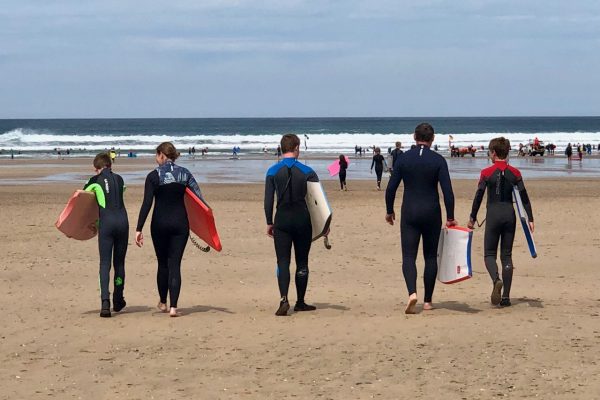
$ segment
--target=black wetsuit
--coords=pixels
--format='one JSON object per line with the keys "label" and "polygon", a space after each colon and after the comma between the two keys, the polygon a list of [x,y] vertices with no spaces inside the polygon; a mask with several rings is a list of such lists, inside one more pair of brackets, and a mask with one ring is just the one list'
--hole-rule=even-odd
{"label": "black wetsuit", "polygon": [[[307,181],[318,182],[318,176],[312,169],[293,158],[285,158],[280,162],[274,165],[269,169],[266,176],[264,206],[267,225],[274,225],[274,242],[277,261],[277,276],[279,289],[281,297],[287,299],[290,280],[291,247],[293,243],[296,263],[295,281],[297,293],[297,303],[303,303],[307,287],[309,274],[308,261],[312,238],[312,227],[309,213],[305,200],[307,189]],[[274,221],[273,220],[274,196],[277,195],[277,206]]]}
{"label": "black wetsuit", "polygon": [[437,249],[442,225],[441,210],[438,191],[438,184],[441,186],[448,220],[454,220],[454,197],[446,160],[440,155],[424,145],[419,146],[404,153],[398,158],[386,191],[386,205],[388,215],[393,213],[396,192],[402,180],[404,180],[404,189],[400,221],[402,256],[402,268],[409,295],[416,292],[416,281],[417,277],[416,260],[420,239],[423,238],[423,250],[425,262],[424,281],[425,291],[424,302],[431,302],[437,274]]}
{"label": "black wetsuit", "polygon": [[400,148],[396,148],[391,152],[392,156],[392,169],[393,169],[398,158],[403,152]]}
{"label": "black wetsuit", "polygon": [[129,229],[128,217],[123,198],[123,193],[125,189],[124,182],[121,176],[112,172],[110,168],[105,168],[98,175],[91,177],[84,187],[84,190],[95,192],[99,208],[98,242],[100,258],[99,276],[101,293],[101,300],[110,300],[109,288],[111,259],[114,267],[114,282],[113,303],[122,301],[125,281],[125,259],[127,250]]}
{"label": "black wetsuit", "polygon": [[385,158],[381,154],[378,154],[374,155],[372,160],[371,169],[371,171],[375,165],[375,170],[377,178],[377,186],[380,187],[385,162]]}
{"label": "black wetsuit", "polygon": [[193,176],[187,169],[168,161],[148,174],[145,184],[144,197],[140,212],[136,230],[141,232],[155,197],[156,200],[152,216],[151,229],[151,234],[158,263],[157,284],[161,303],[166,303],[168,293],[170,300],[170,307],[177,307],[177,304],[181,286],[181,262],[189,235],[189,225],[184,200],[184,194],[188,186],[198,197],[202,199],[200,190]]}
{"label": "black wetsuit", "polygon": [[476,221],[478,212],[486,189],[488,193],[487,201],[486,224],[484,238],[484,261],[491,278],[494,282],[499,279],[497,260],[498,245],[500,242],[500,257],[502,265],[503,292],[502,297],[509,298],[512,281],[513,270],[512,251],[516,226],[516,219],[513,207],[513,188],[515,187],[519,190],[524,207],[530,221],[534,221],[530,201],[519,170],[509,165],[504,161],[496,161],[493,165],[482,170],[470,217],[472,221]]}
{"label": "black wetsuit", "polygon": [[339,162],[338,160],[340,167],[339,174],[339,178],[341,189],[345,189],[344,188],[346,184],[346,178],[348,165],[346,161],[347,160],[340,160]]}

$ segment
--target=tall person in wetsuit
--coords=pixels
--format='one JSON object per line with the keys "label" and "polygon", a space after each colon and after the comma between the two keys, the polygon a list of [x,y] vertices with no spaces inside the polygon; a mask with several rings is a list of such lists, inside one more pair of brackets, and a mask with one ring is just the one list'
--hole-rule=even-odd
{"label": "tall person in wetsuit", "polygon": [[[295,282],[297,294],[297,300],[293,311],[312,311],[317,307],[305,303],[305,295],[307,288],[309,273],[308,263],[312,237],[312,228],[310,216],[305,200],[307,189],[307,181],[318,182],[318,176],[312,169],[297,160],[299,156],[300,139],[294,134],[285,134],[281,140],[281,146],[283,159],[268,170],[266,175],[264,205],[267,227],[267,235],[273,238],[277,260],[277,277],[280,296],[280,303],[275,315],[280,316],[286,316],[289,309],[288,292],[290,280],[290,266],[292,245],[294,249],[296,265]],[[275,217],[273,220],[274,197],[277,197]]]}
{"label": "tall person in wetsuit", "polygon": [[397,189],[404,180],[404,191],[402,204],[400,225],[402,256],[402,269],[409,296],[405,313],[414,315],[417,302],[416,282],[417,278],[416,259],[420,240],[423,239],[423,252],[425,261],[424,282],[424,310],[433,310],[432,299],[437,273],[437,251],[442,223],[441,210],[438,191],[438,184],[442,189],[447,216],[446,227],[457,225],[454,219],[454,197],[446,160],[440,155],[430,149],[434,136],[434,129],[429,123],[422,123],[416,127],[414,135],[416,146],[398,157],[386,190],[386,203],[387,213],[385,219],[392,226],[395,220],[394,203]]}
{"label": "tall person in wetsuit", "polygon": [[[533,233],[534,227],[531,204],[520,171],[507,163],[507,157],[509,153],[510,143],[508,139],[501,137],[490,140],[489,151],[493,164],[489,167],[482,170],[472,207],[468,227],[473,229],[486,188],[488,193],[487,200],[486,224],[484,238],[484,261],[493,283],[491,298],[491,303],[503,307],[511,306],[510,294],[513,272],[512,252],[516,223],[516,218],[513,206],[513,187],[518,190],[530,223],[530,228]],[[499,243],[500,245],[500,258],[502,266],[502,281],[498,273],[497,256]]]}
{"label": "tall person in wetsuit", "polygon": [[377,179],[377,190],[381,190],[381,185],[382,175],[384,168],[384,164],[387,170],[387,164],[384,156],[380,154],[381,152],[380,148],[378,147],[374,148],[375,153],[372,159],[371,170],[371,174],[375,166],[375,170]]}
{"label": "tall person in wetsuit", "polygon": [[204,201],[199,187],[190,171],[174,163],[179,154],[173,144],[165,141],[156,148],[156,160],[158,167],[147,175],[145,183],[144,196],[137,224],[135,242],[141,248],[144,243],[144,237],[142,231],[154,199],[155,201],[151,225],[151,235],[158,263],[157,278],[157,284],[159,295],[158,309],[163,312],[167,312],[167,294],[170,301],[170,317],[176,317],[180,315],[177,310],[178,302],[181,286],[181,262],[189,235],[189,225],[184,200],[186,188],[190,188],[200,199]]}
{"label": "tall person in wetsuit", "polygon": [[99,273],[101,296],[101,317],[111,317],[110,304],[110,295],[109,291],[111,260],[114,268],[113,311],[120,312],[126,305],[124,297],[125,269],[125,259],[127,250],[129,230],[128,216],[123,199],[123,195],[125,188],[123,178],[119,175],[112,172],[111,156],[107,153],[100,153],[94,159],[93,164],[97,174],[89,179],[85,186],[84,190],[96,193],[96,200],[99,206],[98,237],[98,245],[100,258]]}
{"label": "tall person in wetsuit", "polygon": [[340,153],[339,158],[339,164],[340,168],[339,173],[339,178],[341,190],[347,191],[346,179],[348,164],[344,155]]}

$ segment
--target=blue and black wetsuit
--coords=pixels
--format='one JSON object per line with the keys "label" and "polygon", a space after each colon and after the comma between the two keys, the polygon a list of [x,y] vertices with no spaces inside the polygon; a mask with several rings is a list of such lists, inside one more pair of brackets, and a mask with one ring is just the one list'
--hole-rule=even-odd
{"label": "blue and black wetsuit", "polygon": [[99,245],[100,263],[99,274],[100,278],[101,300],[110,300],[109,288],[111,260],[114,266],[114,281],[113,304],[119,308],[118,304],[123,302],[123,294],[125,279],[125,259],[127,250],[129,229],[128,217],[123,198],[125,187],[124,182],[121,176],[112,172],[110,168],[105,168],[97,175],[90,178],[83,190],[95,192],[99,208],[98,245]]}
{"label": "blue and black wetsuit", "polygon": [[[309,212],[305,200],[307,189],[307,181],[318,182],[318,176],[312,169],[293,158],[284,158],[282,161],[272,166],[267,172],[265,188],[264,205],[267,225],[274,225],[274,242],[277,260],[277,275],[280,294],[282,298],[287,298],[290,280],[291,249],[293,244],[295,252],[296,268],[295,281],[297,292],[297,302],[303,304],[308,282],[309,271],[308,261],[312,238],[312,227]],[[274,195],[277,195],[277,204],[274,221],[273,219]]]}
{"label": "blue and black wetsuit", "polygon": [[425,291],[424,302],[431,302],[437,274],[437,250],[442,222],[438,190],[439,184],[443,193],[447,219],[454,220],[454,197],[446,160],[440,155],[430,150],[428,146],[420,145],[400,155],[396,161],[391,179],[388,184],[386,192],[386,205],[388,215],[393,213],[396,192],[402,180],[404,180],[404,189],[401,213],[401,230],[402,268],[409,295],[416,293],[416,281],[417,277],[416,260],[420,239],[423,238],[423,250],[425,262],[424,281]]}
{"label": "blue and black wetsuit", "polygon": [[184,200],[185,191],[188,186],[199,198],[203,200],[199,187],[191,173],[186,168],[176,165],[170,160],[147,175],[145,183],[144,198],[140,211],[136,230],[141,232],[155,197],[156,200],[152,216],[151,229],[151,235],[158,263],[157,284],[161,303],[166,303],[168,293],[170,300],[170,307],[177,307],[177,304],[181,286],[181,262],[189,235],[189,225]]}
{"label": "blue and black wetsuit", "polygon": [[487,201],[486,224],[484,238],[484,261],[489,274],[494,282],[499,279],[497,260],[498,244],[500,244],[500,258],[502,265],[503,297],[509,299],[513,273],[512,251],[516,226],[516,218],[513,206],[513,187],[519,190],[523,205],[530,221],[533,221],[531,204],[519,170],[507,164],[506,160],[496,160],[493,165],[482,170],[478,186],[473,203],[470,217],[472,221],[476,221],[478,212],[486,189],[488,193]]}

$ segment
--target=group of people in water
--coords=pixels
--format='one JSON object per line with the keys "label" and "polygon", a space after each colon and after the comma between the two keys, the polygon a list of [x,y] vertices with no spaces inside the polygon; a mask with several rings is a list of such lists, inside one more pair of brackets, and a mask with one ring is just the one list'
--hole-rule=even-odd
{"label": "group of people in water", "polygon": [[[433,310],[433,295],[437,273],[437,247],[443,223],[438,188],[442,190],[446,214],[445,227],[457,226],[454,213],[454,196],[446,159],[431,149],[434,138],[434,129],[429,123],[422,123],[416,127],[414,134],[415,145],[403,153],[400,141],[392,153],[392,174],[385,193],[386,222],[393,226],[396,219],[394,208],[396,192],[400,184],[405,182],[400,217],[400,237],[402,253],[402,269],[408,293],[405,314],[415,314],[418,299],[416,285],[417,276],[416,261],[419,244],[422,239],[425,260],[423,310]],[[282,159],[268,169],[265,181],[264,207],[266,223],[266,234],[273,239],[277,265],[277,279],[280,297],[275,316],[287,315],[290,308],[288,292],[291,279],[290,268],[293,247],[295,260],[296,312],[313,311],[316,307],[307,303],[305,298],[309,275],[309,256],[312,239],[311,217],[305,200],[308,182],[319,182],[319,177],[313,169],[299,161],[301,140],[294,134],[285,134],[280,141]],[[157,167],[146,176],[144,195],[136,227],[135,242],[140,248],[145,244],[143,229],[153,203],[154,207],[150,231],[157,260],[158,309],[174,318],[180,315],[177,309],[181,285],[181,262],[189,235],[189,227],[184,200],[185,190],[189,188],[203,201],[202,193],[191,172],[175,162],[179,154],[172,143],[166,141],[156,148]],[[492,280],[491,303],[503,307],[510,306],[510,291],[513,271],[512,252],[516,223],[512,202],[512,188],[519,191],[533,231],[533,216],[530,202],[519,171],[506,163],[511,143],[501,136],[490,141],[489,150],[493,165],[482,170],[467,227],[473,229],[484,194],[488,191],[484,248],[485,264]],[[108,153],[99,153],[93,163],[97,173],[83,188],[95,192],[99,207],[98,235],[100,259],[101,317],[111,317],[110,286],[111,260],[114,267],[112,310],[119,313],[124,307],[125,262],[129,224],[123,197],[125,186],[123,179],[111,170],[112,161]],[[377,148],[370,168],[375,168],[380,190],[382,172],[387,165]],[[344,156],[339,156],[341,190],[346,190],[345,176],[348,164]],[[501,277],[496,261],[500,243]]]}

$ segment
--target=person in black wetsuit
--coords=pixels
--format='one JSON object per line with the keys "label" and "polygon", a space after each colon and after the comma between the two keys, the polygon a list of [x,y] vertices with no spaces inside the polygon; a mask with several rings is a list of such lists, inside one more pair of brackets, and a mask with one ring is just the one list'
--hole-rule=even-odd
{"label": "person in black wetsuit", "polygon": [[[264,205],[267,227],[267,235],[273,238],[277,260],[277,277],[280,295],[280,303],[275,315],[280,316],[286,315],[289,309],[288,292],[290,277],[291,250],[293,244],[296,263],[295,281],[297,294],[297,301],[293,311],[312,311],[317,307],[305,303],[305,295],[307,288],[309,274],[308,263],[312,237],[312,228],[310,216],[305,200],[308,181],[315,182],[319,181],[317,174],[309,167],[298,161],[300,140],[295,134],[285,134],[281,140],[281,146],[284,157],[281,161],[269,168],[266,175]],[[277,196],[277,201],[275,217],[273,221],[274,196]]]}
{"label": "person in black wetsuit", "polygon": [[341,190],[343,190],[347,191],[346,180],[346,179],[348,164],[344,155],[340,153],[339,160],[340,169],[339,172],[339,178]]}
{"label": "person in black wetsuit", "polygon": [[140,211],[136,231],[136,243],[139,247],[143,246],[144,240],[142,230],[155,198],[155,203],[152,217],[151,230],[152,239],[158,263],[157,278],[157,283],[160,299],[158,305],[160,311],[167,312],[167,293],[170,299],[170,316],[175,317],[179,316],[177,309],[181,285],[181,262],[189,235],[189,227],[187,214],[184,202],[185,191],[188,186],[198,197],[204,201],[199,187],[190,171],[174,163],[179,155],[172,143],[164,142],[156,148],[156,160],[159,166],[148,174],[145,182],[144,197]]}
{"label": "person in black wetsuit", "polygon": [[89,179],[83,189],[95,193],[99,208],[98,235],[98,243],[100,259],[99,272],[101,295],[101,317],[111,317],[109,288],[111,259],[114,267],[113,311],[120,312],[126,305],[124,298],[125,268],[125,259],[127,250],[129,229],[128,217],[123,198],[125,187],[124,182],[121,176],[112,172],[111,156],[107,153],[100,153],[94,159],[93,164],[97,174]]}
{"label": "person in black wetsuit", "polygon": [[386,201],[387,213],[385,219],[392,226],[395,220],[394,203],[397,189],[404,180],[404,191],[401,212],[401,220],[400,224],[402,256],[402,269],[409,295],[405,313],[414,314],[417,301],[416,286],[417,275],[416,260],[420,239],[423,238],[423,250],[425,262],[424,281],[425,292],[423,310],[432,310],[432,299],[437,273],[437,251],[442,223],[438,186],[442,189],[446,211],[447,227],[456,225],[454,218],[454,197],[446,160],[440,155],[430,149],[434,136],[433,127],[425,122],[416,127],[414,135],[416,146],[398,157],[386,191]]}
{"label": "person in black wetsuit", "polygon": [[[501,137],[490,140],[489,149],[493,165],[482,170],[478,186],[473,203],[468,227],[473,229],[484,194],[487,188],[487,204],[486,223],[484,239],[484,261],[493,283],[493,288],[491,296],[491,303],[503,307],[510,306],[510,292],[513,273],[512,250],[515,232],[516,220],[513,204],[513,188],[516,188],[519,192],[530,223],[530,230],[534,230],[533,216],[530,201],[519,170],[507,164],[507,158],[510,147],[509,140]],[[502,265],[502,281],[498,275],[497,255],[499,242],[500,244],[500,257]]]}
{"label": "person in black wetsuit", "polygon": [[375,166],[375,170],[377,179],[377,190],[381,190],[381,186],[382,174],[385,166],[387,170],[387,164],[384,156],[380,154],[381,152],[380,148],[376,147],[374,150],[375,153],[372,160],[371,169],[371,174]]}
{"label": "person in black wetsuit", "polygon": [[399,141],[398,140],[395,144],[395,149],[391,151],[392,159],[392,165],[391,169],[393,170],[393,168],[398,158],[403,152],[401,149],[401,142]]}

